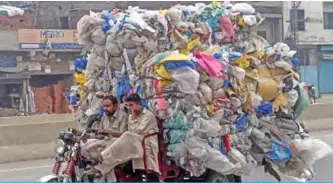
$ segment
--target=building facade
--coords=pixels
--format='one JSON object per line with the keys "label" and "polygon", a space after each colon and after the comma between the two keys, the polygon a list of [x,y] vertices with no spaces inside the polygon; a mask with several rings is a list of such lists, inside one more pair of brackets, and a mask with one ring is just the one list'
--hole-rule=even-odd
{"label": "building facade", "polygon": [[[293,31],[297,31],[297,37],[296,42],[300,57],[302,61],[301,73],[303,77],[304,82],[316,85],[319,93],[321,94],[333,92],[333,86],[331,83],[331,79],[333,76],[332,68],[333,70],[333,2],[311,1],[302,1],[298,2],[297,7],[293,7],[292,2],[284,1],[283,11],[284,27],[284,39],[291,39],[293,35]],[[297,24],[290,24],[292,19],[296,20]]]}

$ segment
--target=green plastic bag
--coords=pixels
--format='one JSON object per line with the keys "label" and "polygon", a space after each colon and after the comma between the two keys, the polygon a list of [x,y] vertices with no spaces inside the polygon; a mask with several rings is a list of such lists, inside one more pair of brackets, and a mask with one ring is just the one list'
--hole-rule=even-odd
{"label": "green plastic bag", "polygon": [[303,88],[301,88],[300,91],[300,95],[295,106],[294,117],[296,120],[305,110],[305,109],[309,107],[310,105],[310,101],[307,91]]}
{"label": "green plastic bag", "polygon": [[189,125],[185,120],[184,114],[181,112],[177,112],[172,116],[163,124],[164,128],[175,129],[189,129],[190,127]]}
{"label": "green plastic bag", "polygon": [[170,136],[169,143],[171,144],[175,144],[180,142],[185,136],[187,132],[187,130],[170,130],[169,133],[169,138]]}

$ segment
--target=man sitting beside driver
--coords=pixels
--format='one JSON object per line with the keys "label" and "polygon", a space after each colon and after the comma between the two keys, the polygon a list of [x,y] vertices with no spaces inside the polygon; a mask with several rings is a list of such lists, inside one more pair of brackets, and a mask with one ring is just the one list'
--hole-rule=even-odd
{"label": "man sitting beside driver", "polygon": [[[114,137],[119,137],[114,141],[100,153],[99,160],[101,163],[94,167],[98,170],[104,175],[112,172],[113,168],[120,164],[127,162],[132,160],[133,168],[135,170],[143,170],[144,168],[143,154],[144,154],[142,145],[143,137],[148,134],[154,133],[159,131],[158,126],[155,115],[150,111],[144,108],[140,105],[141,99],[138,94],[131,94],[126,98],[126,102],[130,113],[128,120],[128,131],[122,133],[109,131],[109,134]],[[145,142],[145,146],[147,161],[147,169],[155,172],[160,173],[159,169],[158,158],[158,154],[159,150],[158,145],[158,139],[157,135],[146,138]]]}

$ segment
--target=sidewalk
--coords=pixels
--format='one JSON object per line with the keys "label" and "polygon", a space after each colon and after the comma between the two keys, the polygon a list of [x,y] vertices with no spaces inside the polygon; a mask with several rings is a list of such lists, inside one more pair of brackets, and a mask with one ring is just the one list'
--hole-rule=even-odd
{"label": "sidewalk", "polygon": [[322,118],[324,119],[320,119],[304,120],[304,121],[307,127],[310,132],[321,131],[326,131],[333,130],[333,119],[331,118]]}
{"label": "sidewalk", "polygon": [[318,100],[317,98],[317,102],[318,104],[325,103],[333,103],[333,94],[322,94],[320,98]]}

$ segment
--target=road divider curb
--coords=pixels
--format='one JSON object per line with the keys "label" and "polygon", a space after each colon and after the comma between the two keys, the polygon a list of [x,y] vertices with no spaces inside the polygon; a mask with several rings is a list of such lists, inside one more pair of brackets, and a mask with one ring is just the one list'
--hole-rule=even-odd
{"label": "road divider curb", "polygon": [[[8,117],[0,118],[0,163],[12,162],[26,160],[31,160],[43,158],[49,158],[54,156],[56,140],[58,134],[61,130],[65,130],[69,127],[77,128],[77,125],[73,118],[73,114],[53,114],[51,115],[44,115],[24,117]],[[333,129],[333,103],[328,103],[326,104],[316,104],[309,107],[301,117],[306,123],[309,131],[317,131]]]}

